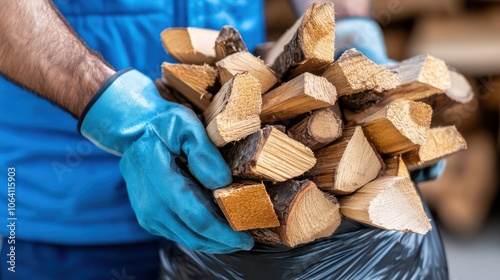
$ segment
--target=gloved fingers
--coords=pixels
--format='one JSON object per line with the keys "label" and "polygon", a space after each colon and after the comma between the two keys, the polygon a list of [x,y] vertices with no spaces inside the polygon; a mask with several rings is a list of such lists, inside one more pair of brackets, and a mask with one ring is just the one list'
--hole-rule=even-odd
{"label": "gloved fingers", "polygon": [[386,64],[394,62],[393,60],[387,57],[385,42],[382,31],[377,22],[372,19],[368,18],[354,17],[356,18],[346,18],[336,21],[335,32],[335,41],[336,47],[335,60],[345,51],[352,48],[355,48],[377,64]]}
{"label": "gloved fingers", "polygon": [[187,158],[189,168],[194,176],[198,179],[201,184],[211,190],[228,185],[232,182],[232,177],[229,168],[218,150],[208,137],[202,124],[193,112],[174,103],[169,110],[168,115],[157,119],[161,122],[157,124],[158,129],[155,129],[156,134],[165,141],[167,148],[177,155],[184,153]]}
{"label": "gloved fingers", "polygon": [[142,137],[133,144],[124,154],[120,163],[120,168],[127,183],[127,188],[132,206],[141,225],[149,231],[180,243],[191,249],[222,253],[245,249],[250,249],[253,245],[253,240],[247,232],[236,232],[221,218],[217,214],[217,205],[203,193],[203,188],[191,179],[191,175],[182,170],[155,135],[151,135],[147,137]]}

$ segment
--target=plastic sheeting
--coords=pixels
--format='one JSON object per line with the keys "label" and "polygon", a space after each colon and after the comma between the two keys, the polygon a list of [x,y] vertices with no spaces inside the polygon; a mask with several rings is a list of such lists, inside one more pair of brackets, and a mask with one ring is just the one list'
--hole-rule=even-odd
{"label": "plastic sheeting", "polygon": [[[210,254],[197,251],[192,251],[171,242],[165,241],[162,247],[161,254],[163,279],[256,279],[260,280],[269,279],[430,279],[437,280],[449,278],[447,264],[444,250],[438,230],[434,222],[432,222],[433,229],[425,235],[384,230],[367,226],[344,218],[341,225],[331,237],[318,240],[314,242],[293,248],[288,248],[282,245],[270,246],[257,243],[251,251],[241,251],[228,254]],[[424,207],[429,217],[430,213],[424,201]]]}

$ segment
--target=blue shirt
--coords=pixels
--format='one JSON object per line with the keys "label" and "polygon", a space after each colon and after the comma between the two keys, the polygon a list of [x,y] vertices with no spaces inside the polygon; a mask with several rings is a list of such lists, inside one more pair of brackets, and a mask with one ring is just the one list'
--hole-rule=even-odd
{"label": "blue shirt", "polygon": [[[15,196],[16,238],[27,240],[64,244],[103,244],[145,241],[154,238],[139,226],[130,205],[124,183],[118,168],[119,158],[102,151],[78,134],[76,130],[77,121],[67,113],[45,100],[25,91],[0,77],[0,183],[0,220],[7,221],[8,215],[7,168],[15,167]],[[231,1],[207,0],[152,0],[144,1],[122,0],[109,1],[89,0],[55,0],[56,5],[75,30],[91,48],[97,51],[118,70],[132,66],[154,79],[161,76],[160,66],[163,61],[174,61],[165,54],[160,39],[160,32],[167,27],[192,26],[219,29],[226,23],[237,28],[251,50],[264,40],[263,1],[235,0]],[[0,230],[2,237],[9,234],[8,227],[3,226]]]}

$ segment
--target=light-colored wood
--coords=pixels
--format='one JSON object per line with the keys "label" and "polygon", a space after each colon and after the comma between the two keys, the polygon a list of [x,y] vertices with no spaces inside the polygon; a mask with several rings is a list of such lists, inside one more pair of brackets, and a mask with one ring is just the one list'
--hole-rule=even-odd
{"label": "light-colored wood", "polygon": [[386,92],[399,86],[401,79],[398,75],[381,66],[377,65],[360,52],[354,49],[351,49],[344,52],[340,58],[328,67],[323,76],[336,87],[339,99],[344,108],[348,108],[354,110],[363,110],[384,97]]}
{"label": "light-colored wood", "polygon": [[289,247],[294,247],[300,244],[311,242],[319,238],[327,237],[332,235],[336,228],[340,225],[341,219],[338,202],[333,195],[320,191],[313,182],[306,180],[299,181],[291,180],[286,182],[269,186],[267,189],[269,193],[280,222],[280,226],[272,229],[266,229],[252,232],[256,240],[265,243],[279,243]]}
{"label": "light-colored wood", "polygon": [[337,114],[332,106],[325,108],[316,110],[308,116],[288,130],[288,135],[293,139],[300,142],[313,150],[316,150],[325,146],[342,136],[343,125],[341,116]]}
{"label": "light-colored wood", "polygon": [[262,100],[260,92],[260,83],[250,73],[242,73],[236,75],[224,85],[218,93],[214,97],[212,102],[204,113],[205,122],[207,125],[206,129],[209,137],[216,146],[221,147],[230,142],[239,140],[259,130],[261,122],[259,116],[261,109]]}
{"label": "light-colored wood", "polygon": [[191,103],[199,109],[203,111],[207,109],[213,96],[208,90],[218,90],[219,85],[217,79],[218,74],[215,68],[208,65],[201,65],[175,64],[164,62],[162,65],[162,74],[168,85],[175,89],[180,93]]}
{"label": "light-colored wood", "polygon": [[[290,79],[303,73],[308,72],[319,74],[333,61],[334,56],[334,30],[335,24],[333,3],[312,3],[305,12],[303,16],[296,22],[292,28],[283,35],[284,38],[279,40],[275,47],[278,50],[283,48],[283,51],[273,60],[276,51],[272,50],[270,54],[267,58],[269,63],[280,78],[286,77]],[[282,45],[289,37],[293,34],[284,47]]]}
{"label": "light-colored wood", "polygon": [[243,51],[247,51],[247,47],[240,34],[238,30],[230,26],[223,26],[215,42],[216,62],[234,53]]}
{"label": "light-colored wood", "polygon": [[359,122],[367,138],[375,147],[380,154],[389,156],[401,154],[416,149],[425,142],[430,126],[432,114],[432,110],[430,106],[423,103],[411,101],[398,101],[390,104],[380,111],[370,116]]}
{"label": "light-colored wood", "polygon": [[353,192],[365,184],[377,177],[382,167],[381,160],[364,135],[361,127],[353,127],[344,130],[342,138],[330,145],[314,152],[317,159],[317,164],[305,175],[317,184],[317,186],[324,190],[337,194],[348,194]]}
{"label": "light-colored wood", "polygon": [[309,73],[305,73],[267,93],[262,98],[262,109],[261,118],[264,123],[267,123],[279,120],[286,120],[304,113],[317,109],[331,106],[335,104],[337,97],[335,87],[324,78]]}
{"label": "light-colored wood", "polygon": [[466,141],[458,131],[454,125],[450,126],[440,127],[430,129],[425,143],[418,149],[404,154],[403,158],[409,170],[414,170],[423,168],[434,164],[441,159],[454,153],[458,152],[467,148]]}
{"label": "light-colored wood", "polygon": [[266,127],[229,147],[227,151],[222,152],[232,172],[233,176],[245,179],[251,179],[282,182],[301,175],[313,167],[316,162],[313,152],[309,148],[298,142],[290,138],[285,134],[272,126],[266,126]]}
{"label": "light-colored wood", "polygon": [[389,176],[406,177],[410,177],[410,176],[409,172],[401,155],[390,157],[384,159],[384,163],[386,167],[385,171],[383,172],[383,176]]}
{"label": "light-colored wood", "polygon": [[230,79],[236,74],[247,71],[254,76],[261,83],[261,92],[262,94],[266,92],[277,83],[279,82],[279,80],[273,71],[268,67],[264,63],[261,59],[254,56],[248,52],[243,51],[232,54],[217,62],[216,64],[218,68],[220,77],[219,77],[222,84],[226,83]]}
{"label": "light-colored wood", "polygon": [[351,195],[339,199],[342,214],[348,218],[365,224],[384,229],[423,234],[427,233],[432,227],[422,205],[421,200],[410,178],[406,177],[382,177],[367,184]]}
{"label": "light-colored wood", "polygon": [[180,62],[188,64],[197,64],[201,65],[206,64],[215,64],[215,52],[214,48],[215,42],[219,34],[219,31],[210,29],[188,27],[186,28],[166,28],[161,34],[161,39],[164,47],[168,54],[170,55]]}
{"label": "light-colored wood", "polygon": [[237,231],[275,227],[279,226],[279,222],[274,211],[273,205],[266,191],[264,184],[251,181],[240,181],[232,184],[226,187],[218,189],[214,191],[214,197],[224,214],[232,228]]}

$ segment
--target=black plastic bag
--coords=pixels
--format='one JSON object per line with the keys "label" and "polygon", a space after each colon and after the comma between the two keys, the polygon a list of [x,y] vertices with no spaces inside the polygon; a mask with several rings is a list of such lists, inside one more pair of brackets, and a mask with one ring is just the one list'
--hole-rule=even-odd
{"label": "black plastic bag", "polygon": [[[425,235],[384,230],[367,226],[344,218],[341,225],[331,237],[321,239],[314,242],[293,248],[289,248],[281,245],[271,246],[257,243],[251,251],[242,251],[229,254],[211,254],[190,250],[168,241],[164,241],[161,252],[163,279],[170,279],[338,279],[430,279],[437,280],[449,278],[447,264],[444,250],[438,229],[432,220],[433,229]],[[424,201],[425,210],[430,218],[432,217]]]}

